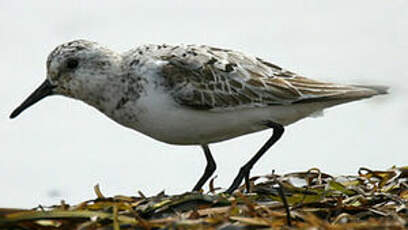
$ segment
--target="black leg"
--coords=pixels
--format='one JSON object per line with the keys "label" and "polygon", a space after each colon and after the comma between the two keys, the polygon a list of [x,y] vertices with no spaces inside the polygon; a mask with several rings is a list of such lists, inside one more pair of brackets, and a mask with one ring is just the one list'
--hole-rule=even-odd
{"label": "black leg", "polygon": [[199,191],[206,182],[209,179],[216,169],[216,164],[212,156],[209,148],[208,145],[202,145],[207,162],[207,165],[205,169],[204,173],[195,186],[194,185],[193,191]]}
{"label": "black leg", "polygon": [[252,168],[254,165],[271,146],[279,140],[282,135],[284,131],[284,127],[281,125],[277,123],[272,122],[268,122],[266,125],[271,128],[273,129],[273,134],[257,153],[256,153],[254,157],[249,160],[240,170],[238,174],[234,180],[232,184],[225,192],[230,194],[234,192],[239,186],[244,178],[245,178],[245,182],[248,190],[249,184],[249,173]]}

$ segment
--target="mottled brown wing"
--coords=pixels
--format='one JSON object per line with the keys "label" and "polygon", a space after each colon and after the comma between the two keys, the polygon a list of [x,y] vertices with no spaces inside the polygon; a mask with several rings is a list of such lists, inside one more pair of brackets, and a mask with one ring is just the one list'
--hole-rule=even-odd
{"label": "mottled brown wing", "polygon": [[275,105],[284,105],[319,99],[326,100],[333,100],[344,95],[351,90],[355,90],[354,87],[321,82],[302,77],[261,59],[247,56],[239,52],[205,46],[178,46],[171,49],[167,52],[161,54],[160,59],[166,61],[161,70],[162,75],[165,79],[166,85],[176,102],[182,105],[203,109],[224,108],[241,106],[248,107]]}

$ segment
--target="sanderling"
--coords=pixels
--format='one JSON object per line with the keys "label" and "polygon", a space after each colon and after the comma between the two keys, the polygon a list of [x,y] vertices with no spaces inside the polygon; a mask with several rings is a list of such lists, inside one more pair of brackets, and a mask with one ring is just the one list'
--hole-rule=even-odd
{"label": "sanderling", "polygon": [[274,131],[263,147],[242,168],[226,192],[231,193],[245,180],[247,187],[250,170],[263,154],[280,138],[284,131],[283,127],[331,106],[387,93],[387,88],[382,86],[348,85],[324,82],[303,77],[262,59],[246,55],[240,52],[201,45],[145,45],[120,54],[103,47],[94,42],[83,40],[76,40],[58,46],[49,55],[47,61],[47,79],[21,105],[12,112],[9,118],[14,118],[28,107],[45,97],[51,95],[62,95],[80,100],[96,108],[121,125],[136,130],[157,140],[171,144],[184,145],[202,145],[207,162],[204,173],[192,190],[199,190],[217,168],[209,148],[209,144],[270,128]]}

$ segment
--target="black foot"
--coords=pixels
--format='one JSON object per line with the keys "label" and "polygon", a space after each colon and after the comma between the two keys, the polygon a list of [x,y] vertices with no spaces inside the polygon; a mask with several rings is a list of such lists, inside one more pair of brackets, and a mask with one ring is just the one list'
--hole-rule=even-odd
{"label": "black foot", "polygon": [[278,191],[285,209],[287,221],[288,226],[290,227],[292,226],[291,222],[291,218],[289,206],[285,195],[284,189],[281,183],[277,180],[276,181],[276,182],[279,186]]}
{"label": "black foot", "polygon": [[282,125],[272,122],[267,122],[266,125],[267,126],[273,129],[273,134],[255,155],[242,167],[241,168],[238,174],[234,180],[232,184],[225,192],[231,194],[239,187],[243,179],[245,178],[245,180],[246,188],[248,192],[250,191],[250,187],[249,174],[251,169],[254,165],[264,154],[267,150],[279,140],[282,135],[284,131],[284,127]]}
{"label": "black foot", "polygon": [[200,191],[202,187],[215,171],[216,169],[216,165],[214,164],[208,164],[203,175],[202,176],[195,186],[194,185],[193,191]]}
{"label": "black foot", "polygon": [[240,170],[238,174],[231,185],[225,192],[226,193],[231,194],[239,187],[241,183],[244,178],[248,178],[248,180],[246,179],[247,190],[249,187],[249,176],[250,170],[251,168],[245,165]]}

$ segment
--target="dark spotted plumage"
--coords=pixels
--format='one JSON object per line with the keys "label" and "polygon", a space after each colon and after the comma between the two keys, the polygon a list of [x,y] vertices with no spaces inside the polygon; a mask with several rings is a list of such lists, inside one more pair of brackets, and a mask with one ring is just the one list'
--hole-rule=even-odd
{"label": "dark spotted plumage", "polygon": [[57,57],[62,58],[66,58],[67,56],[74,55],[83,50],[88,50],[97,43],[89,41],[85,40],[77,40],[66,43],[65,43],[55,48],[48,56],[46,64],[48,69],[50,65],[52,60],[53,60]]}
{"label": "dark spotted plumage", "polygon": [[[237,51],[206,46],[188,45],[175,46],[163,45],[147,45],[131,51],[127,54],[135,53],[135,61],[142,57],[164,62],[159,72],[164,80],[164,84],[171,93],[177,103],[199,109],[230,108],[239,106],[248,107],[258,107],[274,105],[287,105],[297,103],[305,103],[313,101],[343,100],[368,97],[378,93],[374,91],[367,91],[367,87],[360,87],[349,85],[344,85],[313,80],[296,74],[260,58],[249,56]],[[141,50],[146,51],[140,55]]]}

